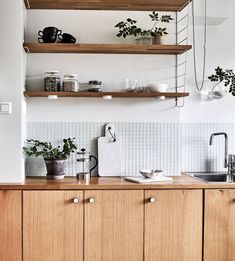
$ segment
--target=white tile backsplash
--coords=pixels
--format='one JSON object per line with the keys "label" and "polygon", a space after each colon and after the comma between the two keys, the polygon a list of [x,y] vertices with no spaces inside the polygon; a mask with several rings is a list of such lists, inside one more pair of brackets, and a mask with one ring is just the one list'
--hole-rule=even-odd
{"label": "white tile backsplash", "polygon": [[[212,132],[224,131],[228,133],[229,139],[229,153],[234,152],[235,144],[235,124],[231,123],[178,123],[128,122],[115,122],[116,135],[122,139],[122,171],[121,175],[137,175],[139,169],[152,168],[163,169],[165,174],[172,175],[178,175],[182,171],[223,170],[224,144],[222,137],[216,137],[213,146],[209,146],[209,137]],[[84,123],[78,122],[60,122],[56,123],[44,122],[27,122],[27,137],[46,141],[50,141],[55,144],[60,143],[63,138],[72,137],[76,137],[79,149],[84,147],[94,155],[97,156],[97,141],[98,137],[103,136],[105,123],[103,122]],[[45,167],[42,159],[31,159],[26,159],[26,175],[46,175]],[[66,173],[69,177],[76,175],[76,158],[74,154],[68,161],[67,166]],[[98,175],[95,170],[94,175]]]}
{"label": "white tile backsplash", "polygon": [[[180,160],[179,150],[180,126],[178,123],[125,123],[117,122],[115,125],[116,134],[121,138],[122,144],[122,171],[121,175],[138,175],[139,169],[154,168],[163,169],[166,174],[171,174],[178,175],[180,170],[179,166]],[[64,122],[56,123],[28,122],[27,125],[27,137],[46,141],[50,141],[55,144],[60,143],[63,138],[70,137],[76,137],[79,149],[84,147],[94,155],[97,156],[97,138],[104,135],[104,129],[105,123],[98,122],[90,123],[71,122],[71,123]],[[45,168],[42,159],[27,159],[26,164],[26,175],[45,175]],[[74,154],[68,161],[66,173],[70,176],[76,175],[76,159]]]}
{"label": "white tile backsplash", "polygon": [[214,132],[226,132],[228,135],[228,153],[235,154],[235,123],[181,123],[181,146],[182,152],[181,169],[194,171],[195,170],[202,171],[225,170],[223,166],[224,152],[224,137],[220,136],[215,137],[212,146],[209,146],[209,139],[210,135]]}

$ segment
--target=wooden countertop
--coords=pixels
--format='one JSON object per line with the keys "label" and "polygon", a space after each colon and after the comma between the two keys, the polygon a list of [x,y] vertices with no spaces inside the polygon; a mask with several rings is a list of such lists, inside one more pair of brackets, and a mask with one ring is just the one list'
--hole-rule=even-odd
{"label": "wooden countertop", "polygon": [[115,189],[120,190],[135,189],[194,189],[200,189],[227,188],[235,188],[235,183],[231,184],[224,183],[216,184],[208,183],[200,181],[188,176],[183,175],[173,177],[173,182],[166,182],[151,184],[139,184],[126,181],[122,178],[116,177],[92,177],[88,185],[84,181],[80,181],[73,177],[67,177],[60,181],[52,181],[48,180],[44,177],[32,177],[28,178],[22,183],[0,183],[0,189],[5,190],[68,190],[94,190]]}

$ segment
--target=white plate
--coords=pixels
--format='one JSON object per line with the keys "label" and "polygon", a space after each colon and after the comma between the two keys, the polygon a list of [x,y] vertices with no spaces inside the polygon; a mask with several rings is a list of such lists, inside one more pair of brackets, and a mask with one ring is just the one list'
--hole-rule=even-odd
{"label": "white plate", "polygon": [[170,177],[162,176],[151,178],[147,178],[136,176],[138,177],[132,176],[134,177],[125,177],[125,180],[132,182],[138,183],[142,183],[146,184],[150,183],[167,182],[174,180]]}

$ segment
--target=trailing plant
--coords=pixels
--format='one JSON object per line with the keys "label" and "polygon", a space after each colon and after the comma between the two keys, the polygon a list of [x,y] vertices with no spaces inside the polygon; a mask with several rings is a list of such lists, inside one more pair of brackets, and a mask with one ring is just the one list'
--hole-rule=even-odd
{"label": "trailing plant", "polygon": [[215,74],[213,74],[207,78],[212,82],[217,82],[213,88],[214,90],[215,88],[215,87],[221,83],[225,83],[224,84],[225,87],[229,87],[229,91],[234,97],[235,95],[235,75],[233,71],[233,69],[222,69],[222,68],[218,66],[219,67],[215,68]]}
{"label": "trailing plant", "polygon": [[23,147],[24,154],[29,157],[33,156],[37,157],[41,156],[46,160],[65,160],[69,156],[76,151],[77,147],[76,143],[75,142],[75,138],[66,138],[68,139],[63,139],[63,146],[61,147],[62,146],[53,147],[51,143],[49,142],[42,142],[38,140],[30,139],[27,140],[28,145],[27,147]]}
{"label": "trailing plant", "polygon": [[152,28],[145,30],[139,27],[137,27],[137,21],[127,17],[126,21],[122,21],[115,25],[115,27],[119,29],[119,33],[115,36],[125,38],[128,36],[144,36],[149,35],[153,36],[158,35],[162,36],[168,34],[165,28],[157,27],[158,23],[168,23],[172,20],[175,20],[169,15],[165,15],[159,16],[159,13],[158,13],[154,11],[148,16],[150,17],[153,24]]}

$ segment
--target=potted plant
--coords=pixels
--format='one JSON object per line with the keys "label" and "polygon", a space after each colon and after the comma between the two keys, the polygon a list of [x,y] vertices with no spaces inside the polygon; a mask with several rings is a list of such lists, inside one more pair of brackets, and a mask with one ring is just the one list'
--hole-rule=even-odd
{"label": "potted plant", "polygon": [[169,15],[162,15],[160,18],[159,14],[154,11],[153,11],[149,16],[153,22],[153,24],[152,28],[146,30],[141,28],[137,26],[137,21],[127,17],[126,21],[122,21],[114,26],[120,30],[116,36],[125,38],[128,36],[132,36],[136,37],[137,43],[146,44],[163,44],[162,37],[168,34],[165,28],[157,27],[158,23],[169,23],[169,22],[174,19]]}
{"label": "potted plant", "polygon": [[215,68],[215,74],[213,74],[207,78],[212,82],[215,83],[211,91],[211,93],[215,93],[215,91],[218,95],[222,95],[222,93],[220,94],[218,93],[222,91],[221,90],[217,90],[220,85],[222,84],[225,89],[225,90],[221,92],[225,92],[229,91],[234,97],[235,95],[235,75],[232,69],[222,69],[222,68],[218,66],[219,67]]}
{"label": "potted plant", "polygon": [[159,14],[154,11],[149,15],[149,16],[154,23],[153,26],[150,31],[151,31],[151,35],[153,36],[153,44],[163,44],[165,43],[164,39],[167,34],[168,34],[166,30],[168,29],[166,28],[164,28],[158,27],[159,22],[160,23],[169,23],[169,22],[174,19],[169,15],[162,15],[160,18]]}
{"label": "potted plant", "polygon": [[42,142],[38,140],[31,139],[27,140],[28,145],[27,147],[23,147],[24,154],[29,157],[33,156],[36,157],[42,156],[44,160],[46,165],[47,173],[47,178],[50,179],[63,179],[65,174],[65,163],[68,157],[69,156],[76,151],[77,147],[77,146],[75,142],[75,138],[71,139],[72,138],[66,138],[68,139],[63,139],[63,146],[61,147],[62,146],[53,147],[51,143],[49,142]]}

